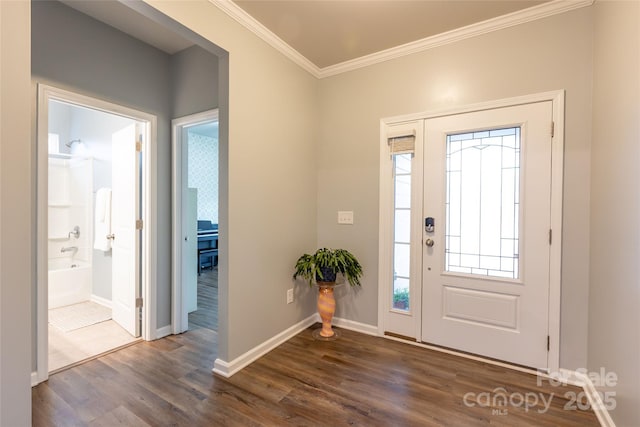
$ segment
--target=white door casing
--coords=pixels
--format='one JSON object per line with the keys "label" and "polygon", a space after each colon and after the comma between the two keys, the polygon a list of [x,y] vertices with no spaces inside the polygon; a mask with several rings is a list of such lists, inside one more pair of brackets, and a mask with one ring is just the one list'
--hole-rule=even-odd
{"label": "white door casing", "polygon": [[218,109],[213,109],[172,120],[172,236],[173,240],[172,249],[172,299],[171,303],[172,331],[175,335],[184,332],[188,329],[188,317],[189,309],[187,305],[188,297],[189,270],[194,260],[191,247],[188,241],[190,219],[188,213],[187,195],[188,187],[188,128],[194,126],[205,123],[218,121]]}
{"label": "white door casing", "polygon": [[141,134],[135,123],[113,134],[112,139],[112,233],[114,237],[112,243],[112,312],[113,320],[135,337],[140,336],[140,307],[136,307],[136,302],[140,295],[140,272],[139,268],[140,252],[140,231],[135,225],[140,216],[140,154],[136,149],[136,143]]}
{"label": "white door casing", "polygon": [[[519,364],[536,367],[547,371],[559,369],[560,337],[560,300],[562,233],[562,203],[564,124],[564,91],[554,91],[480,103],[461,107],[419,113],[382,119],[380,129],[380,201],[378,333],[392,338],[399,335],[417,341],[430,348],[447,348]],[[490,292],[483,288],[470,286],[472,279],[457,283],[457,277],[466,278],[464,274],[444,271],[444,253],[428,261],[438,269],[423,264],[423,251],[427,237],[435,241],[432,250],[440,249],[444,252],[443,240],[446,227],[444,203],[439,209],[427,204],[427,197],[432,197],[432,191],[441,191],[440,198],[445,194],[444,155],[425,143],[423,154],[417,154],[421,147],[416,140],[416,153],[411,162],[413,167],[425,173],[419,184],[412,182],[412,192],[419,192],[418,214],[411,213],[412,228],[411,243],[411,268],[419,263],[419,281],[425,276],[423,286],[411,286],[411,310],[403,313],[391,307],[394,288],[394,184],[393,166],[394,156],[390,155],[390,135],[403,132],[407,126],[420,127],[416,123],[422,123],[425,141],[431,128],[449,117],[451,126],[441,129],[441,140],[447,134],[524,124],[522,135],[525,154],[534,136],[528,129],[537,123],[547,142],[544,154],[539,152],[533,156],[544,156],[544,160],[536,159],[529,165],[523,164],[521,182],[523,194],[519,220],[523,232],[520,238],[520,256],[524,257],[537,244],[542,250],[538,252],[539,258],[547,258],[547,263],[541,272],[529,271],[525,264],[518,274],[521,289],[527,287],[533,282],[541,280],[546,283],[546,304],[541,302],[543,308],[533,311],[527,306],[516,315],[518,332],[511,330],[510,335],[526,336],[520,341],[528,343],[519,349],[521,354],[528,351],[526,345],[537,346],[529,360],[483,350],[480,345],[486,337],[469,334],[469,327],[474,326],[474,319],[465,318],[464,309],[471,310],[467,317],[482,315],[469,302]],[[526,107],[532,104],[544,104],[547,109],[542,120],[507,117],[500,113],[498,120],[460,127],[458,122],[465,114],[495,110],[502,114],[509,107]],[[482,279],[503,288],[495,300],[488,300],[498,307],[492,315],[498,314],[504,317],[505,310],[516,299],[519,303],[545,299],[539,295],[533,296],[528,288],[521,294],[506,289],[511,279],[484,277]],[[452,342],[453,331],[430,331],[426,325],[429,314],[438,322],[445,322],[465,331],[458,336],[458,342]],[[543,196],[535,190],[528,197],[524,187],[535,182],[533,175],[541,173],[545,175],[537,187],[546,187],[543,203],[536,202]],[[526,228],[532,216],[543,221],[537,224],[543,233],[531,239]],[[513,348],[514,344],[494,337],[492,343],[482,345],[491,349]],[[427,216],[436,217],[435,233],[426,233],[424,221]],[[436,282],[439,287],[429,288],[427,278],[433,282],[433,275],[455,280],[447,283]],[[484,327],[505,333],[511,329],[505,324]],[[534,332],[526,339],[533,318],[538,318],[538,331]],[[545,214],[537,217],[533,210],[527,212],[527,206],[535,204]],[[448,297],[448,318],[443,320],[443,300]],[[433,170],[440,168],[440,176],[433,182]],[[435,167],[431,164],[439,157],[441,161]],[[416,181],[416,174],[412,172],[411,180]],[[424,260],[430,255],[425,251]]]}
{"label": "white door casing", "polygon": [[[412,338],[420,337],[421,287],[422,264],[421,245],[419,239],[411,238],[409,244],[410,248],[409,265],[409,293],[410,297],[409,306],[405,309],[393,308],[394,279],[398,276],[398,266],[394,264],[386,279],[391,283],[391,291],[383,300],[385,307],[385,332]],[[409,179],[404,181],[411,189],[411,195],[408,206],[405,201],[401,204],[405,209],[410,207],[410,236],[420,235],[422,217],[421,213],[422,197],[422,178],[423,120],[417,120],[386,127],[385,132],[386,145],[390,138],[414,135],[414,153],[407,156],[411,158],[411,169]],[[396,167],[394,156],[387,154],[391,159],[390,165],[384,167],[385,182],[396,182]],[[385,214],[392,218],[396,217],[396,190],[394,187],[392,200],[387,207]],[[390,230],[389,240],[392,247],[389,256],[393,256],[397,240],[403,240],[396,235],[397,226]]]}
{"label": "white door casing", "polygon": [[[551,156],[551,136],[552,106],[551,101],[428,119],[425,124],[423,216],[436,218],[434,232],[423,231],[423,241],[432,240],[434,246],[423,245],[423,294],[422,341],[486,356],[530,367],[548,368],[547,351],[549,292]],[[461,273],[452,266],[448,272],[445,263],[446,196],[445,153],[447,135],[511,127],[520,128],[521,139],[519,188],[510,188],[511,192],[519,193],[519,211],[514,222],[519,244],[515,278],[496,277],[499,271],[487,274]],[[512,168],[507,167],[494,173],[480,175],[477,170],[467,171],[478,166],[463,160],[459,171],[452,174],[454,183],[460,187],[461,175],[471,177],[464,181],[478,191],[470,191],[461,197],[461,202],[450,202],[451,218],[461,223],[453,234],[463,237],[450,237],[450,259],[467,259],[469,265],[476,265],[473,271],[483,271],[482,266],[508,264],[509,257],[500,258],[501,246],[514,243],[511,239],[500,238],[502,229],[512,228],[507,211],[515,209],[505,204],[500,215],[489,215],[490,210],[478,207],[501,201],[486,201],[490,186],[510,187]],[[478,235],[469,223],[474,222],[473,216],[478,216],[478,223],[492,223],[494,236]],[[477,256],[473,250],[491,246],[483,243],[493,239],[499,243],[487,252],[499,256]],[[476,145],[467,149],[479,153],[488,148],[501,149],[487,145]],[[498,178],[482,185],[478,176],[494,175]],[[471,154],[477,158],[482,154]],[[516,151],[509,148],[503,151]]]}

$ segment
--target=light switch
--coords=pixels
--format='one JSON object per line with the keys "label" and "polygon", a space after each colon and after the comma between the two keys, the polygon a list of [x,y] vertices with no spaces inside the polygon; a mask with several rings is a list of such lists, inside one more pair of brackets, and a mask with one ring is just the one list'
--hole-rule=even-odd
{"label": "light switch", "polygon": [[353,211],[338,211],[338,224],[353,224]]}

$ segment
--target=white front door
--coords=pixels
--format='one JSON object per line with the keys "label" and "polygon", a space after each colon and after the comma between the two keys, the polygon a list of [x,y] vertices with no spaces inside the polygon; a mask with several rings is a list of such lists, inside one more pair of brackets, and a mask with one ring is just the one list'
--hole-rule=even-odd
{"label": "white front door", "polygon": [[140,154],[136,149],[136,142],[140,140],[142,133],[138,124],[134,123],[113,134],[112,139],[112,233],[114,237],[112,244],[112,319],[135,337],[139,337],[141,332],[140,307],[135,303],[140,296],[140,240],[141,232],[135,224],[140,217],[140,172],[141,158]]}
{"label": "white front door", "polygon": [[422,341],[535,368],[546,368],[548,364],[550,244],[551,212],[551,139],[552,101],[453,115],[426,120],[423,151],[422,260]]}

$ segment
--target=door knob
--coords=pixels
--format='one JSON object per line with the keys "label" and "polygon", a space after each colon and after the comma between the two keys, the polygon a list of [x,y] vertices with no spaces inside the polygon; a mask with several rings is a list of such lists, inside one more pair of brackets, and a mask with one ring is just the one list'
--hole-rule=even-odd
{"label": "door knob", "polygon": [[429,238],[425,242],[426,246],[431,247],[433,247],[434,244],[434,240]]}

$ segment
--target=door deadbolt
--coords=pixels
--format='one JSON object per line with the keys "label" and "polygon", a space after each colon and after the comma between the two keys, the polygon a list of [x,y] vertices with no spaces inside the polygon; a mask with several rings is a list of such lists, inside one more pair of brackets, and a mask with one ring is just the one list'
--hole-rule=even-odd
{"label": "door deadbolt", "polygon": [[428,217],[426,218],[425,219],[425,231],[430,233],[434,232],[435,221],[433,217]]}

